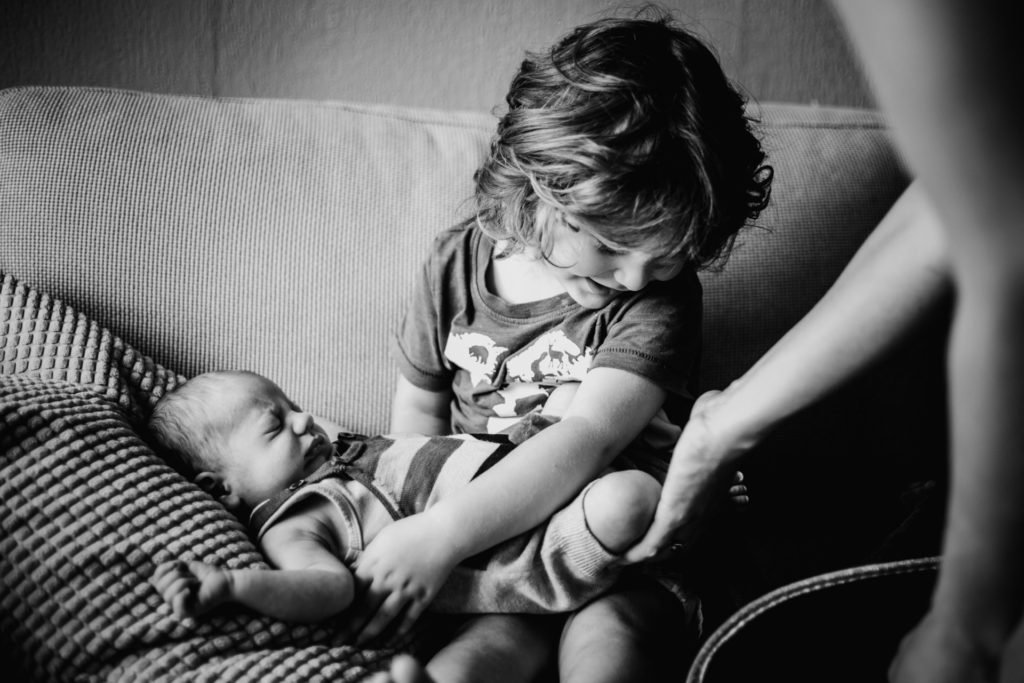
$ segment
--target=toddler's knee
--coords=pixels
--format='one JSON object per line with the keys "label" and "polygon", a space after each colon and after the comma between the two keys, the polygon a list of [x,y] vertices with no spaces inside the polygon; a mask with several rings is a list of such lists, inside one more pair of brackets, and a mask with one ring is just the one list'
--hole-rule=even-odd
{"label": "toddler's knee", "polygon": [[584,500],[584,512],[589,529],[608,550],[618,553],[627,549],[643,536],[651,522],[660,496],[661,487],[653,477],[639,470],[616,471],[601,478],[588,490]]}

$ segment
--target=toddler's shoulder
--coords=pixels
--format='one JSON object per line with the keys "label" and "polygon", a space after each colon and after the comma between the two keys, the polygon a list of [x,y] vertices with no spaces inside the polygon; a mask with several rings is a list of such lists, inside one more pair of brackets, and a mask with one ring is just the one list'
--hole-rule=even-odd
{"label": "toddler's shoulder", "polygon": [[700,311],[703,296],[701,283],[694,269],[687,268],[669,282],[655,282],[631,297],[630,307],[635,312],[652,312],[666,314],[673,314],[680,311]]}
{"label": "toddler's shoulder", "polygon": [[447,278],[459,273],[470,273],[482,265],[486,264],[493,244],[487,236],[482,233],[471,219],[442,230],[434,238],[427,260],[430,270]]}
{"label": "toddler's shoulder", "polygon": [[480,237],[479,230],[473,221],[467,220],[441,230],[435,237],[432,246],[432,252],[437,253],[451,253],[468,250],[475,241]]}

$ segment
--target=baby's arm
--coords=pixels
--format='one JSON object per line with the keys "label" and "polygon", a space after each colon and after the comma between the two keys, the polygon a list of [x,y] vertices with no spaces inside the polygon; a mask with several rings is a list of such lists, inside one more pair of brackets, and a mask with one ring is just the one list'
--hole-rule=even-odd
{"label": "baby's arm", "polygon": [[291,515],[269,529],[261,541],[261,549],[276,569],[228,569],[200,562],[171,561],[158,566],[151,581],[178,617],[198,617],[223,604],[231,603],[241,604],[267,616],[295,622],[316,622],[338,614],[351,604],[354,594],[354,581],[350,571],[335,555],[333,536],[315,515]]}

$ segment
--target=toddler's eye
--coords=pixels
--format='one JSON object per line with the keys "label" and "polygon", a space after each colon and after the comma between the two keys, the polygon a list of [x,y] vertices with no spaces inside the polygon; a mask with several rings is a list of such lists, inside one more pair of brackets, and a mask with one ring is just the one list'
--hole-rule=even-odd
{"label": "toddler's eye", "polygon": [[596,246],[597,251],[602,254],[612,256],[619,256],[628,253],[628,250],[619,248],[609,245],[594,237],[593,240]]}
{"label": "toddler's eye", "polygon": [[580,233],[580,228],[567,221],[563,218],[561,222],[567,228],[574,233]]}
{"label": "toddler's eye", "polygon": [[595,239],[596,246],[597,252],[607,255],[613,255],[611,256],[622,254],[623,252],[612,247],[600,241]]}

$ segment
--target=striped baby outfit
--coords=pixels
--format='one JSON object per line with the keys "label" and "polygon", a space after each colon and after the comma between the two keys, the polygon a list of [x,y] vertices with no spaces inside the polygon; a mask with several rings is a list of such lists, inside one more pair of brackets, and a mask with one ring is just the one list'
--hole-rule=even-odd
{"label": "striped baby outfit", "polygon": [[[505,436],[360,436],[342,432],[335,444],[335,456],[312,475],[256,507],[250,518],[250,527],[256,539],[298,502],[319,494],[337,506],[348,523],[351,545],[341,559],[350,564],[377,530],[363,528],[362,511],[368,510],[369,495],[384,505],[393,520],[423,511],[466,484],[516,447]],[[468,613],[502,612],[543,613],[573,611],[610,588],[620,574],[617,556],[607,551],[587,528],[582,505],[589,485],[568,505],[538,527],[507,540],[457,566],[432,603],[432,609],[445,612]]]}

